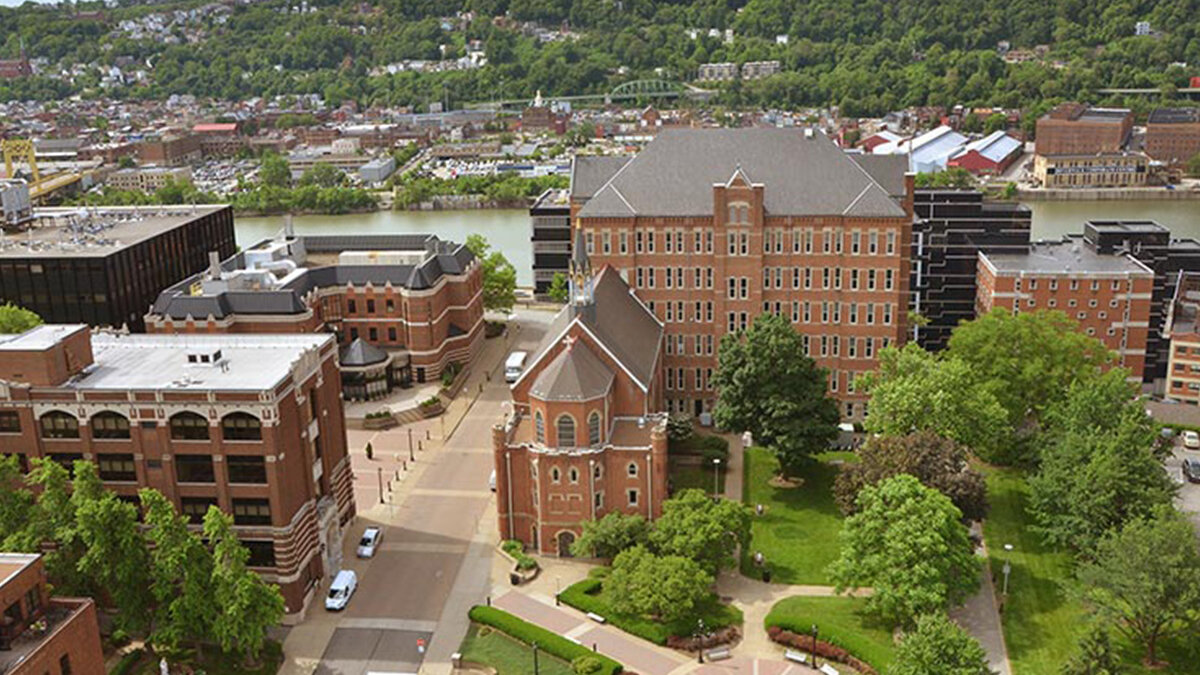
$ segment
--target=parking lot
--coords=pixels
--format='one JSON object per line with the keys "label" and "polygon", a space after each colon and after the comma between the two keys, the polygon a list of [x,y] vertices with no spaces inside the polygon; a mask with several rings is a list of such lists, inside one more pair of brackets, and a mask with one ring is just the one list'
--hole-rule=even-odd
{"label": "parking lot", "polygon": [[1182,471],[1182,462],[1185,457],[1190,457],[1200,460],[1200,449],[1188,449],[1183,447],[1182,440],[1177,436],[1171,457],[1166,460],[1165,465],[1173,480],[1180,484],[1180,489],[1177,499],[1177,506],[1189,516],[1195,525],[1200,529],[1200,483],[1191,483],[1186,480]]}

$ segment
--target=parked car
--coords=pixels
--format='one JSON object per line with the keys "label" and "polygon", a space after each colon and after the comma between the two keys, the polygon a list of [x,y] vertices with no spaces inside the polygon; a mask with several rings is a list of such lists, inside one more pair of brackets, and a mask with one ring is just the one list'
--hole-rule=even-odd
{"label": "parked car", "polygon": [[1183,445],[1188,448],[1195,449],[1200,449],[1200,433],[1192,430],[1186,430],[1181,434],[1183,441]]}
{"label": "parked car", "polygon": [[357,556],[360,558],[369,558],[373,557],[382,537],[382,530],[378,527],[373,526],[367,528],[364,532],[357,549]]}
{"label": "parked car", "polygon": [[1196,483],[1200,483],[1200,459],[1189,457],[1185,457],[1182,463],[1182,471],[1184,476],[1188,482]]}
{"label": "parked car", "polygon": [[326,609],[330,611],[339,611],[345,608],[357,587],[357,578],[355,572],[351,570],[342,570],[336,576],[330,587],[325,603]]}

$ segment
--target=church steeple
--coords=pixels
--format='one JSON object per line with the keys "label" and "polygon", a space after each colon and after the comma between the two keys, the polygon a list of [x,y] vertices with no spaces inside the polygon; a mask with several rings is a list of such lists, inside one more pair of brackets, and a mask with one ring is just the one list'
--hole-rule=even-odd
{"label": "church steeple", "polygon": [[569,268],[569,280],[570,304],[576,309],[592,306],[594,302],[592,270],[587,252],[585,237],[580,222],[576,220],[575,237]]}

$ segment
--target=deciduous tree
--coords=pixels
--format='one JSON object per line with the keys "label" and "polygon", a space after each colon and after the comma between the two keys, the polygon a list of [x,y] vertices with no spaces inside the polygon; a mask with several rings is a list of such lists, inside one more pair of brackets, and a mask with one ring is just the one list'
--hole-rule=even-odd
{"label": "deciduous tree", "polygon": [[175,647],[185,642],[191,642],[199,646],[211,635],[217,609],[213,601],[213,571],[212,558],[198,537],[188,529],[188,520],[176,513],[174,505],[156,490],[146,488],[139,492],[147,528],[146,536],[154,545],[150,552],[150,590],[156,605],[150,636],[151,643],[158,647]]}
{"label": "deciduous tree", "polygon": [[552,278],[550,286],[548,287],[547,294],[550,299],[555,302],[564,303],[568,300],[569,290],[566,276],[560,272],[556,272]]}
{"label": "deciduous tree", "polygon": [[1163,506],[1153,516],[1135,518],[1116,531],[1109,533],[1098,544],[1094,561],[1085,564],[1079,569],[1078,576],[1084,599],[1120,631],[1145,647],[1144,663],[1148,666],[1158,665],[1158,644],[1164,638],[1187,630],[1194,625],[1196,609],[1200,604],[1200,560],[1194,527],[1170,507]]}
{"label": "deciduous tree", "polygon": [[870,439],[859,453],[859,462],[842,464],[834,484],[834,496],[839,507],[845,515],[855,512],[857,497],[862,488],[900,474],[912,475],[924,484],[945,494],[963,514],[966,520],[981,520],[986,513],[987,506],[985,481],[981,474],[970,468],[966,451],[953,441],[929,432],[920,432],[901,436],[883,436]]}
{"label": "deciduous tree", "polygon": [[862,489],[858,502],[859,512],[846,520],[841,535],[842,553],[829,569],[838,591],[872,586],[873,592],[866,602],[868,609],[893,625],[910,625],[921,614],[940,612],[958,604],[978,587],[980,564],[961,519],[961,513],[944,494],[924,486],[913,476],[899,475]]}
{"label": "deciduous tree", "polygon": [[498,251],[491,251],[490,245],[482,235],[472,234],[467,238],[465,245],[479,260],[482,267],[483,283],[483,305],[486,310],[509,311],[515,303],[516,273],[515,269],[503,254]]}
{"label": "deciduous tree", "polygon": [[718,368],[714,378],[719,398],[713,414],[717,424],[726,429],[751,431],[757,443],[770,448],[778,456],[783,473],[791,476],[815,454],[825,451],[836,437],[839,414],[836,402],[827,395],[827,372],[817,366],[805,352],[801,335],[783,318],[772,314],[761,314],[747,332],[726,334],[720,342]]}
{"label": "deciduous tree", "polygon": [[581,535],[571,546],[572,555],[583,557],[593,557],[611,559],[623,551],[636,545],[648,543],[650,524],[640,515],[614,511],[597,520],[588,520],[583,522]]}
{"label": "deciduous tree", "polygon": [[291,184],[291,171],[286,159],[273,152],[265,152],[262,158],[258,178],[263,185],[281,188],[288,188]]}
{"label": "deciduous tree", "polygon": [[261,577],[246,567],[249,552],[241,543],[233,529],[233,517],[215,508],[210,508],[204,519],[203,532],[211,547],[212,563],[211,589],[214,608],[212,634],[224,652],[241,652],[251,664],[256,661],[270,629],[279,623],[285,612],[285,602],[277,587],[264,582]]}
{"label": "deciduous tree", "polygon": [[1063,666],[1060,675],[1121,675],[1124,671],[1119,658],[1114,649],[1108,630],[1100,622],[1094,622],[1080,638],[1075,653]]}
{"label": "deciduous tree", "polygon": [[77,563],[79,571],[88,577],[93,587],[101,590],[118,610],[115,620],[118,626],[128,632],[138,632],[149,626],[150,596],[149,553],[139,525],[137,507],[121,500],[112,493],[106,491],[95,498],[83,500],[76,506],[76,525],[79,538],[84,547],[84,553]]}
{"label": "deciduous tree", "polygon": [[31,311],[8,302],[0,306],[0,333],[6,334],[21,333],[42,324],[43,320],[39,315]]}
{"label": "deciduous tree", "polygon": [[692,559],[675,555],[655,555],[643,546],[635,546],[619,554],[614,560],[611,572],[604,583],[604,592],[614,609],[619,612],[639,616],[650,616],[665,622],[671,622],[687,616],[708,592],[714,578]]}
{"label": "deciduous tree", "polygon": [[652,548],[661,554],[680,556],[696,561],[708,572],[715,575],[720,569],[733,566],[737,562],[736,553],[739,547],[749,543],[751,516],[750,508],[737,501],[710,498],[700,489],[686,489],[663,503],[663,513],[655,522],[650,537]]}
{"label": "deciduous tree", "polygon": [[887,671],[887,675],[993,675],[984,649],[974,638],[939,611],[920,616],[916,621],[915,629],[904,636],[896,649],[896,659]]}

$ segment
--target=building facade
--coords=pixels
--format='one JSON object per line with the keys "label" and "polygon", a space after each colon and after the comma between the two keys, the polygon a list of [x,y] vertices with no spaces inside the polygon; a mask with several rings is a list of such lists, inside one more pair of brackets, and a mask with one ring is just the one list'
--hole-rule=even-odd
{"label": "building facade", "polygon": [[541,194],[530,208],[533,277],[535,294],[542,295],[548,291],[556,274],[567,275],[571,251],[570,194],[567,190],[549,189]]}
{"label": "building facade", "polygon": [[139,163],[173,167],[189,165],[199,162],[202,158],[201,137],[190,133],[181,134],[167,134],[163,136],[145,140],[137,146]]}
{"label": "building facade", "polygon": [[191,167],[161,167],[129,168],[116,170],[108,175],[105,182],[110,187],[122,190],[136,190],[146,192],[153,192],[165,186],[170,182],[181,183],[191,181],[192,177]]}
{"label": "building facade", "polygon": [[6,228],[14,228],[22,225],[31,219],[33,214],[29,186],[27,181],[16,179],[0,181],[0,225]]}
{"label": "building facade", "polygon": [[581,533],[582,523],[615,512],[640,515],[651,521],[660,516],[667,489],[667,453],[666,416],[661,414],[663,403],[662,347],[664,327],[630,291],[616,270],[607,266],[594,276],[580,246],[572,259],[570,301],[552,322],[524,372],[512,386],[513,413],[493,429],[498,521],[501,539],[517,539],[536,552],[570,557],[570,547]]}
{"label": "building facade", "polygon": [[1117,152],[1111,153],[1059,155],[1036,155],[1034,162],[1034,178],[1040,186],[1046,188],[1092,188],[1115,187],[1139,187],[1147,184],[1149,165],[1147,156],[1136,152]]}
{"label": "building facade", "polygon": [[276,238],[264,241],[223,261],[211,260],[208,270],[177,282],[162,292],[145,318],[147,333],[333,333],[344,349],[360,339],[391,354],[388,386],[435,379],[452,362],[467,363],[483,343],[482,269],[473,254],[463,245],[442,241],[432,235],[298,236],[286,229]]}
{"label": "building facade", "polygon": [[1026,254],[979,252],[977,314],[985,314],[996,308],[1004,308],[1014,313],[1053,310],[1061,311],[1078,323],[1079,330],[1099,340],[1117,355],[1116,365],[1130,370],[1133,380],[1140,383],[1144,376],[1155,272],[1129,254],[1097,252],[1094,243],[1077,234],[1060,242],[1038,242]]}
{"label": "building facade", "polygon": [[236,249],[232,209],[228,206],[158,206],[154,207],[108,207],[96,210],[64,209],[37,209],[29,226],[18,236],[7,237],[0,245],[0,297],[34,311],[49,323],[85,323],[95,326],[128,327],[135,332],[143,329],[143,316],[163,288],[206,268],[209,251],[218,251],[222,257],[231,256]]}
{"label": "building facade", "polygon": [[1178,277],[1175,294],[1168,315],[1164,335],[1169,343],[1168,374],[1164,390],[1164,397],[1194,405],[1200,405],[1200,311],[1200,273],[1181,273]]}
{"label": "building facade", "polygon": [[906,338],[912,228],[910,183],[899,200],[867,170],[814,129],[663,130],[640,154],[617,167],[616,161],[603,167],[615,169],[581,206],[572,194],[572,209],[593,265],[614,267],[665,327],[665,394],[668,410],[699,415],[712,409],[716,394],[712,380],[721,336],[747,328],[758,313],[771,312],[787,317],[805,338],[809,355],[830,372],[830,393],[841,401],[843,417],[854,421],[865,417],[865,395],[853,384],[860,374],[875,370],[879,349]]}
{"label": "building facade", "polygon": [[1127,109],[1093,108],[1085,104],[1073,103],[1061,103],[1038,120],[1036,126],[1036,151],[1038,155],[1087,155],[1119,153],[1125,149],[1133,129],[1133,113]]}
{"label": "building facade", "polygon": [[106,672],[95,603],[89,598],[51,597],[41,554],[0,553],[0,602],[4,619],[0,624],[0,672],[10,675],[102,675]]}
{"label": "building facade", "polygon": [[132,502],[141,487],[159,490],[198,528],[210,504],[233,515],[236,532],[250,551],[250,566],[281,588],[290,621],[302,617],[323,576],[339,568],[342,529],[355,515],[334,336],[327,335],[212,336],[93,335],[85,325],[45,325],[0,341],[0,453],[19,455],[27,468],[32,457],[48,458],[70,467],[74,460],[94,461],[106,488]]}
{"label": "building facade", "polygon": [[1151,112],[1146,126],[1145,143],[1145,153],[1155,160],[1174,165],[1181,165],[1200,153],[1200,108],[1160,108]]}
{"label": "building facade", "polygon": [[912,335],[924,349],[935,351],[946,348],[951,332],[960,322],[974,319],[977,291],[977,265],[979,252],[1020,254],[1028,251],[1030,242],[1031,210],[1015,203],[985,201],[981,191],[965,189],[917,189],[914,196],[915,221],[913,226],[912,273],[913,310],[927,320],[923,325],[913,325]]}

